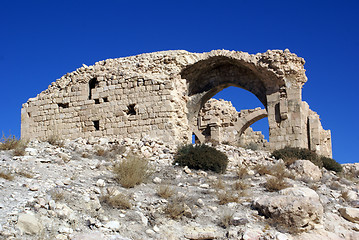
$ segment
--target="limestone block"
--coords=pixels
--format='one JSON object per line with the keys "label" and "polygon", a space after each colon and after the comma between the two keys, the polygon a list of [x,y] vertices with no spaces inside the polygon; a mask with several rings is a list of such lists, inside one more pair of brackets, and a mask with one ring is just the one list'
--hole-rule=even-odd
{"label": "limestone block", "polygon": [[343,218],[347,219],[347,220],[355,223],[359,223],[359,210],[358,208],[354,208],[349,207],[345,208],[341,208],[338,210],[342,216]]}
{"label": "limestone block", "polygon": [[17,226],[23,233],[31,235],[40,234],[41,230],[42,232],[43,227],[41,223],[34,213],[23,213],[19,215],[18,219]]}

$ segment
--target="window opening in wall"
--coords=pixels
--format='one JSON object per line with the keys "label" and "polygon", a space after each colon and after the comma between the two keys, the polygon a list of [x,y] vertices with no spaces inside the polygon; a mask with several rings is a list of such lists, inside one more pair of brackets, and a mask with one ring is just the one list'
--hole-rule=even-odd
{"label": "window opening in wall", "polygon": [[31,118],[31,113],[30,112],[27,113],[29,118],[30,116]]}
{"label": "window opening in wall", "polygon": [[97,88],[99,83],[97,79],[98,78],[92,78],[89,82],[89,98],[87,99],[92,99],[92,89],[96,88],[96,86]]}
{"label": "window opening in wall", "polygon": [[96,121],[93,121],[94,126],[96,130],[97,131],[98,131],[100,126],[99,125],[99,120],[94,120]]}
{"label": "window opening in wall", "polygon": [[96,104],[100,104],[100,103],[99,99],[94,99],[95,103]]}
{"label": "window opening in wall", "polygon": [[136,115],[135,105],[137,104],[131,104],[126,108],[128,108],[126,112],[127,115]]}
{"label": "window opening in wall", "polygon": [[68,108],[69,107],[69,103],[58,103],[58,107],[63,108]]}
{"label": "window opening in wall", "polygon": [[104,98],[103,99],[104,102],[109,102],[108,98],[106,97]]}
{"label": "window opening in wall", "polygon": [[198,138],[197,137],[193,132],[192,135],[192,144],[196,144],[200,143]]}

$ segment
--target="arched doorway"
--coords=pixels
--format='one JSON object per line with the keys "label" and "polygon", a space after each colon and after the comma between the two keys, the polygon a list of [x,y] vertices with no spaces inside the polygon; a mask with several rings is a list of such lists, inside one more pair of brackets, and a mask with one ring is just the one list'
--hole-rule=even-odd
{"label": "arched doorway", "polygon": [[[197,121],[197,117],[201,109],[208,100],[224,89],[231,86],[240,88],[248,91],[256,96],[263,105],[266,112],[271,111],[273,115],[280,114],[275,112],[275,107],[271,105],[268,106],[267,96],[275,92],[279,92],[279,90],[285,83],[270,71],[266,72],[260,69],[255,68],[243,60],[239,60],[223,56],[215,56],[198,62],[185,68],[181,73],[182,78],[187,79],[189,101],[187,103],[188,114],[187,115],[191,130],[197,137],[199,139],[204,138],[196,131]],[[248,122],[243,124],[246,128],[254,122],[264,117],[263,112],[252,119],[248,119]],[[270,127],[270,121],[277,118],[268,118],[269,124]],[[217,123],[213,123],[213,132]]]}

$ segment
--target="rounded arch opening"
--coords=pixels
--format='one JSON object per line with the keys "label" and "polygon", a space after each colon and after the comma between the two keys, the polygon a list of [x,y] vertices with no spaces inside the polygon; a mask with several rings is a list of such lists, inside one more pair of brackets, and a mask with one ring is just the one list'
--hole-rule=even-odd
{"label": "rounded arch opening", "polygon": [[[251,93],[243,89],[233,86],[224,89],[212,97],[217,100],[222,99],[226,101],[230,101],[239,113],[242,109],[243,110],[249,109],[264,108],[263,104]],[[261,132],[266,140],[269,141],[269,126],[267,117],[263,117],[253,123],[249,125],[254,131],[261,131]]]}
{"label": "rounded arch opening", "polygon": [[[254,122],[258,122],[253,126],[265,126],[257,130],[263,131],[268,140],[268,118],[264,119],[264,111],[266,118],[266,109],[252,119],[250,120],[244,118],[239,120],[237,115],[227,123],[226,120],[220,120],[215,118],[211,119],[205,117],[201,119],[200,112],[211,97],[220,98],[234,102],[237,98],[241,99],[241,94],[236,93],[229,99],[226,97],[218,97],[236,89],[248,93],[245,95],[251,95],[256,101],[257,106],[247,105],[245,109],[252,108],[257,111],[256,107],[261,107],[267,109],[267,94],[278,89],[277,81],[272,81],[269,76],[266,76],[252,65],[242,60],[234,59],[223,56],[216,56],[198,62],[185,68],[181,73],[182,77],[186,79],[187,83],[189,100],[187,103],[188,112],[187,116],[191,127],[192,138],[203,139],[210,133],[212,142],[215,138],[222,143],[225,138],[221,137],[221,129],[223,132],[223,126],[233,127],[228,131],[237,132],[240,136],[246,128]],[[244,113],[237,113],[244,108],[235,106],[237,111],[235,114],[240,114],[244,115]],[[239,124],[233,123],[230,121],[247,121]]]}

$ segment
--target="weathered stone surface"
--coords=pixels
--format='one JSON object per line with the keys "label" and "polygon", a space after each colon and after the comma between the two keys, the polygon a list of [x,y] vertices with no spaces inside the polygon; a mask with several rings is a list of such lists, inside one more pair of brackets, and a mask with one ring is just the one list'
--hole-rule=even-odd
{"label": "weathered stone surface", "polygon": [[293,169],[301,176],[301,177],[310,179],[310,180],[314,181],[318,181],[321,179],[322,175],[322,173],[318,166],[314,165],[311,161],[307,160],[297,160],[289,167]]}
{"label": "weathered stone surface", "polygon": [[[40,236],[44,239],[102,239],[106,240],[151,239],[189,239],[184,236],[196,239],[206,238],[223,239],[276,239],[280,240],[325,239],[358,239],[358,224],[344,219],[336,210],[354,205],[351,199],[342,195],[347,192],[352,195],[358,191],[357,185],[349,178],[345,181],[339,179],[340,187],[333,188],[333,183],[338,183],[338,177],[334,172],[326,171],[321,183],[303,181],[300,177],[286,180],[296,187],[284,189],[278,192],[267,192],[263,186],[269,176],[258,174],[257,165],[272,166],[282,162],[271,157],[271,153],[267,151],[255,151],[225,144],[214,146],[219,150],[226,153],[229,159],[227,171],[222,175],[192,169],[186,173],[184,169],[172,165],[176,150],[176,146],[149,138],[133,139],[104,138],[92,137],[89,141],[85,139],[66,140],[61,147],[36,140],[28,142],[28,147],[35,149],[39,153],[35,156],[21,156],[14,159],[11,151],[0,151],[1,169],[13,173],[15,177],[11,182],[0,177],[0,235],[5,239],[22,239],[37,240]],[[153,174],[147,181],[133,188],[125,189],[119,185],[111,171],[112,164],[120,162],[133,151],[141,155],[143,146],[150,154],[149,161]],[[36,219],[43,226],[40,234],[23,236],[16,224],[19,213],[36,211]],[[111,207],[106,200],[109,195],[123,194],[132,205],[131,209],[120,209]],[[159,183],[152,182],[156,177],[161,179],[161,183],[169,186],[174,192],[174,196],[167,199],[158,195]],[[238,203],[229,203],[221,205],[217,194],[221,191],[238,194]],[[257,199],[267,199],[269,203],[260,207],[272,214],[270,219],[260,216],[251,203]],[[169,206],[174,200],[183,205],[186,213],[181,212],[179,217],[172,218],[167,211]],[[238,164],[250,172],[244,179],[238,179]],[[66,163],[58,157],[61,152],[67,154],[71,159]],[[314,226],[312,230],[297,235],[287,232],[294,229],[297,231],[308,230]],[[320,210],[319,200],[325,207],[320,221],[318,210]],[[16,174],[25,171],[30,173],[35,177],[31,178]],[[106,187],[95,186],[99,179],[105,180]],[[247,187],[243,192],[237,189],[239,181]],[[38,191],[29,191],[31,185],[38,185]],[[106,154],[97,156],[99,146]],[[277,219],[286,226],[276,225]],[[219,181],[222,181],[224,189],[219,190],[220,186]],[[348,169],[354,167],[347,164]],[[299,223],[293,227],[293,222]]]}
{"label": "weathered stone surface", "polygon": [[[226,132],[231,127],[240,135],[255,121],[267,116],[270,134],[269,145],[270,149],[278,149],[290,145],[294,147],[310,148],[325,156],[331,156],[331,138],[330,131],[323,130],[318,114],[309,109],[308,103],[301,101],[301,88],[307,80],[304,67],[304,60],[287,50],[269,50],[265,53],[251,54],[237,51],[215,50],[205,53],[193,53],[180,50],[149,53],[124,58],[110,59],[98,62],[91,66],[83,66],[75,71],[67,74],[51,84],[49,88],[27,101],[23,106],[21,114],[21,136],[24,140],[33,139],[46,139],[53,136],[69,139],[99,137],[110,137],[138,139],[146,136],[175,144],[191,142],[193,132],[201,139],[198,122],[200,110],[207,101],[217,93],[228,86],[236,86],[251,92],[263,103],[264,109],[239,117],[237,123],[232,120],[238,118],[228,113],[226,118],[211,118],[205,125],[213,140],[221,140],[222,132]],[[151,155],[143,149],[145,155]]]}
{"label": "weathered stone surface", "polygon": [[308,188],[289,188],[279,191],[280,195],[267,198],[261,198],[257,199],[253,202],[253,206],[262,214],[271,218],[279,224],[285,226],[294,231],[304,231],[312,229],[317,224],[321,224],[323,213],[323,207],[320,203],[318,194],[314,191]]}
{"label": "weathered stone surface", "polygon": [[342,216],[343,217],[349,221],[356,223],[359,223],[359,209],[357,208],[353,208],[347,207],[345,208],[340,208],[339,211]]}
{"label": "weathered stone surface", "polygon": [[[239,112],[233,107],[231,102],[222,100],[210,99],[205,103],[200,112],[196,123],[198,123],[194,132],[199,142],[203,142],[214,141],[244,146],[248,146],[250,144],[254,144],[262,149],[268,144],[261,132],[255,132],[248,126],[253,122],[268,116],[266,110],[258,108],[247,110],[242,110]],[[220,134],[217,134],[219,130]]]}
{"label": "weathered stone surface", "polygon": [[42,225],[38,218],[33,214],[29,213],[22,213],[24,214],[20,214],[18,218],[17,226],[23,233],[31,235],[39,234],[42,230]]}
{"label": "weathered stone surface", "polygon": [[220,234],[216,233],[216,229],[209,227],[188,227],[187,226],[186,231],[184,236],[188,239],[195,240],[215,239],[219,237],[219,235]]}

